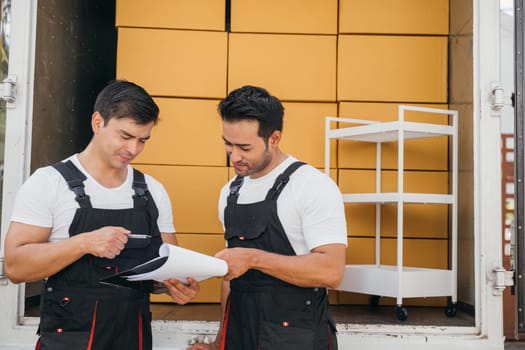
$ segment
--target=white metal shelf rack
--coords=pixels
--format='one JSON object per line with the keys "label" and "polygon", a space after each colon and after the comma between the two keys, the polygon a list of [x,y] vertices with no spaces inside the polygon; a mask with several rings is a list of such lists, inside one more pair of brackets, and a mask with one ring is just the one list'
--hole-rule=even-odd
{"label": "white metal shelf rack", "polygon": [[[398,121],[383,122],[344,118],[326,117],[325,158],[325,171],[328,176],[330,169],[330,139],[350,140],[376,143],[376,193],[343,194],[343,200],[348,203],[371,203],[376,205],[375,254],[375,265],[346,265],[344,278],[338,290],[367,294],[377,297],[383,296],[396,298],[398,320],[405,320],[409,314],[402,304],[402,298],[421,297],[450,296],[450,301],[445,310],[446,316],[455,316],[457,297],[457,164],[458,147],[457,132],[458,111],[412,106],[400,105],[398,109]],[[403,221],[404,207],[405,203],[423,203],[446,204],[451,206],[450,245],[450,269],[434,269],[403,266]],[[404,193],[404,140],[449,136],[452,144],[451,159],[451,186],[448,194]],[[397,204],[397,262],[396,266],[380,264],[380,227],[381,205],[385,203]],[[398,141],[398,153],[397,192],[381,192],[381,143]],[[449,115],[449,125],[405,121],[405,111],[411,111]],[[353,123],[350,127],[331,129],[332,122]]]}

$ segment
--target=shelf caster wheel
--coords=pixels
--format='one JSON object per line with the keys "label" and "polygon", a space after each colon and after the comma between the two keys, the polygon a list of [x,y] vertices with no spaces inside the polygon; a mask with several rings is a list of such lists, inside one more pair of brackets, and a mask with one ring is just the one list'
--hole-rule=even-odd
{"label": "shelf caster wheel", "polygon": [[406,308],[400,305],[396,306],[396,313],[397,319],[401,321],[405,321],[408,317],[408,312]]}
{"label": "shelf caster wheel", "polygon": [[456,315],[456,303],[450,302],[449,302],[445,309],[445,313],[447,317],[455,317]]}

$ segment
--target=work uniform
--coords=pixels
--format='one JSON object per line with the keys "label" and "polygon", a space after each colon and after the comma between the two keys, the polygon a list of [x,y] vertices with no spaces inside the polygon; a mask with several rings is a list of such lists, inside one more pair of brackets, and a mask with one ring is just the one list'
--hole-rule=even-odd
{"label": "work uniform", "polygon": [[157,223],[158,211],[154,201],[148,190],[143,174],[135,169],[133,174],[134,204],[132,209],[100,209],[92,207],[89,196],[85,194],[83,182],[87,177],[70,161],[53,165],[62,175],[75,195],[75,199],[79,205],[69,229],[70,238],[82,232],[88,232],[107,226],[122,226],[134,233],[151,235],[149,239],[129,239],[123,251],[114,259],[100,258],[87,254],[45,281],[41,300],[40,338],[36,348],[40,350],[75,350],[79,349],[108,350],[122,349],[131,350],[148,350],[152,348],[151,319],[149,308],[149,294],[152,290],[152,281],[136,282],[128,288],[102,284],[101,279],[132,267],[158,256],[158,250],[162,241]]}
{"label": "work uniform", "polygon": [[[330,316],[327,292],[325,288],[306,288],[295,286],[259,271],[252,269],[230,282],[230,292],[226,307],[221,344],[221,349],[235,350],[337,350],[336,327]],[[247,204],[237,204],[238,193],[243,183],[243,177],[237,176],[230,186],[230,192],[224,214],[225,236],[229,248],[239,247],[254,248],[288,256],[296,255],[280,222],[277,211],[277,201],[291,174],[305,163],[295,162],[279,175],[263,201]]]}

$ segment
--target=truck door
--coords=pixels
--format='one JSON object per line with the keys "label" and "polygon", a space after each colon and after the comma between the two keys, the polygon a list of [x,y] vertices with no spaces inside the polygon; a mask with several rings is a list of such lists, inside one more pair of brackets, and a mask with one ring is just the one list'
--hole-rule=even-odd
{"label": "truck door", "polygon": [[0,307],[2,314],[0,321],[0,347],[10,344],[8,348],[18,349],[12,344],[21,343],[28,341],[34,343],[36,326],[36,322],[19,327],[22,322],[23,314],[23,286],[15,285],[8,282],[3,273],[4,242],[15,196],[17,191],[29,173],[30,155],[30,138],[32,106],[34,59],[36,10],[37,0],[22,1],[0,0],[0,37],[1,43],[0,80],[2,84],[0,88],[0,147],[0,187],[2,192],[1,209],[0,256]]}
{"label": "truck door", "polygon": [[525,251],[525,243],[523,221],[525,217],[524,186],[523,182],[525,174],[524,130],[525,126],[524,118],[523,87],[524,80],[523,73],[524,64],[523,51],[524,43],[523,8],[523,0],[502,0],[500,4],[501,10],[500,22],[501,44],[501,85],[503,89],[503,106],[501,114],[502,152],[502,207],[503,211],[502,224],[502,244],[503,268],[514,272],[514,286],[505,290],[503,303],[504,313],[504,334],[507,339],[523,339],[525,332],[525,282],[522,277],[525,270],[525,262],[522,255]]}

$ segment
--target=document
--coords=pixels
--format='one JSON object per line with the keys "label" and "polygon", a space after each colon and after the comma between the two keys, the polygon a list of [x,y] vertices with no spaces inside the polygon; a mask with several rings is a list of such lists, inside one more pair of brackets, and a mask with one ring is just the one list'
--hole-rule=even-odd
{"label": "document", "polygon": [[159,249],[159,257],[153,259],[129,269],[100,280],[104,283],[123,285],[128,285],[132,282],[147,280],[154,280],[160,282],[173,278],[186,282],[188,277],[191,277],[198,281],[202,281],[210,278],[223,276],[227,273],[228,269],[227,263],[223,260],[191,250],[170,244],[164,243]]}

